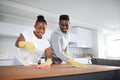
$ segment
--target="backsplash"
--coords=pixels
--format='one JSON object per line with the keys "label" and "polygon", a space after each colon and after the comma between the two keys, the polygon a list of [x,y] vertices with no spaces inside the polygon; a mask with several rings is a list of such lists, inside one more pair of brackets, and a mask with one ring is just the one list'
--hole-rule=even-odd
{"label": "backsplash", "polygon": [[78,47],[71,47],[69,48],[70,58],[78,58],[82,57],[82,49],[81,49]]}
{"label": "backsplash", "polygon": [[15,42],[17,38],[17,37],[1,36],[0,37],[0,59],[13,59],[13,58],[15,55],[16,51]]}
{"label": "backsplash", "polygon": [[78,58],[91,57],[88,55],[93,55],[94,57],[94,54],[92,48],[87,48],[75,47],[69,47],[70,58]]}

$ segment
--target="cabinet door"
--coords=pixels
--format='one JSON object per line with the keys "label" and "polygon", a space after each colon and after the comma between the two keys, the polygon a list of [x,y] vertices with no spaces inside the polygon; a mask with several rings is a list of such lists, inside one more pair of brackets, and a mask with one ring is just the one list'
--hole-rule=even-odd
{"label": "cabinet door", "polygon": [[77,46],[79,47],[88,48],[92,48],[93,44],[93,34],[92,30],[84,28],[76,27],[77,28],[73,28],[71,32],[71,34],[70,38],[71,36],[70,41],[73,42],[77,42]]}
{"label": "cabinet door", "polygon": [[77,28],[71,28],[70,31],[71,35],[70,33],[70,42],[78,42],[78,36],[77,38],[78,33]]}
{"label": "cabinet door", "polygon": [[12,37],[17,37],[21,34],[20,33],[26,30],[33,30],[33,27],[24,26],[20,25],[7,23],[1,22],[0,21],[0,26],[2,26],[0,29],[0,35],[5,36],[10,36],[8,37],[14,36]]}
{"label": "cabinet door", "polygon": [[82,47],[88,47],[89,48],[90,46],[90,49],[93,45],[93,35],[92,30],[88,29],[80,28],[78,28],[78,36],[77,34],[78,40],[78,45]]}
{"label": "cabinet door", "polygon": [[11,66],[12,64],[12,60],[0,60],[0,66]]}

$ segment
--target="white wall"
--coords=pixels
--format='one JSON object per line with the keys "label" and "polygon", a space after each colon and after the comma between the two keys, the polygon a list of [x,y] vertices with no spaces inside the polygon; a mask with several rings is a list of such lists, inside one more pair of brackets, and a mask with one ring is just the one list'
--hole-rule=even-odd
{"label": "white wall", "polygon": [[79,27],[75,27],[71,28],[71,32],[70,41],[72,42],[76,42],[78,46],[79,47],[88,48],[92,48],[93,46],[93,30],[91,29],[85,28],[78,26]]}
{"label": "white wall", "polygon": [[16,37],[20,36],[18,35],[25,30],[33,30],[33,27],[28,26],[30,27],[22,25],[13,24],[2,22],[0,22],[0,35],[11,36]]}
{"label": "white wall", "polygon": [[96,29],[94,30],[93,31],[93,52],[95,57],[98,57],[98,30]]}
{"label": "white wall", "polygon": [[21,25],[12,24],[8,23],[0,22],[0,46],[1,44],[0,49],[0,58],[3,59],[12,59],[14,56],[16,52],[16,50],[15,43],[20,33],[25,30],[32,30],[33,28]]}
{"label": "white wall", "polygon": [[0,46],[1,44],[0,49],[0,59],[12,59],[14,56],[16,52],[15,42],[17,38],[18,37],[12,37],[4,36],[0,36]]}

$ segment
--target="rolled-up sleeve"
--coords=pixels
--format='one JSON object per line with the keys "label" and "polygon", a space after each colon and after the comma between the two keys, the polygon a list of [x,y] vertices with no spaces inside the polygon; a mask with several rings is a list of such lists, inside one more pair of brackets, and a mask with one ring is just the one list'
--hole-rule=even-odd
{"label": "rolled-up sleeve", "polygon": [[51,40],[52,50],[53,48],[55,55],[56,53],[56,56],[63,60],[63,61],[68,62],[69,58],[64,55],[64,51],[62,49],[62,44],[61,46],[62,42],[61,44],[62,40],[61,42],[61,36],[56,33],[55,33],[51,35]]}

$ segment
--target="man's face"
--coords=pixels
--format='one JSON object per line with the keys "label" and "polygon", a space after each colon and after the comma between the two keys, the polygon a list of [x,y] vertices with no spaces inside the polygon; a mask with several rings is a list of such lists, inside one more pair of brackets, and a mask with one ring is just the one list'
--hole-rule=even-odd
{"label": "man's face", "polygon": [[69,21],[67,20],[61,20],[59,23],[60,28],[63,33],[67,33],[67,31],[69,27]]}

